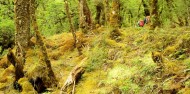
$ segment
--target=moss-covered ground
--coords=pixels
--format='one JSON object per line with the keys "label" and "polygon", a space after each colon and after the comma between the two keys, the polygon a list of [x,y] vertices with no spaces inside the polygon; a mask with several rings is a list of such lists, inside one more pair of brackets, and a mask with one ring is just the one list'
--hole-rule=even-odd
{"label": "moss-covered ground", "polygon": [[[64,33],[44,38],[44,41],[46,45],[49,57],[50,57],[53,70],[59,83],[57,87],[53,88],[48,88],[48,91],[43,94],[59,94],[62,86],[63,85],[72,69],[77,65],[82,64],[85,70],[85,72],[82,77],[76,85],[75,92],[77,94],[161,94],[159,93],[168,94],[190,94],[190,72],[189,74],[190,66],[190,28],[186,27],[174,28],[168,28],[162,29],[158,28],[154,30],[149,30],[145,28],[125,28],[119,29],[119,34],[113,30],[109,28],[105,27],[101,27],[97,29],[92,31],[87,34],[82,34],[79,30],[77,33],[77,37],[81,46],[82,51],[83,55],[79,55],[77,49],[72,47],[74,41],[73,41],[71,33]],[[19,82],[23,87],[23,91],[21,92],[16,91],[13,87],[14,75],[14,67],[7,61],[6,56],[6,51],[0,62],[0,94],[35,94],[35,91],[27,80],[27,79],[32,78],[39,76],[46,76],[46,66],[40,63],[41,54],[38,46],[35,46],[27,51],[27,57],[26,62],[24,66],[25,78],[20,79]]]}

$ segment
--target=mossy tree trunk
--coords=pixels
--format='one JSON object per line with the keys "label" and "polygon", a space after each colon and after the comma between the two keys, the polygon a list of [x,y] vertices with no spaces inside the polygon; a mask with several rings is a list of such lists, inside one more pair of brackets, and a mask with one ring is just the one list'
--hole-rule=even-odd
{"label": "mossy tree trunk", "polygon": [[66,13],[67,15],[70,27],[70,29],[72,33],[74,40],[74,45],[72,46],[76,47],[76,43],[77,39],[76,38],[75,29],[72,22],[71,16],[69,10],[68,1],[66,0],[64,0]]}
{"label": "mossy tree trunk", "polygon": [[79,0],[79,28],[83,31],[81,32],[87,33],[87,30],[92,29],[92,22],[91,13],[86,1],[87,0]]}
{"label": "mossy tree trunk", "polygon": [[190,4],[189,0],[184,0],[184,2],[186,5],[186,10],[185,14],[187,14],[183,16],[185,16],[185,26],[189,26],[190,14]]}
{"label": "mossy tree trunk", "polygon": [[105,24],[108,25],[109,19],[110,8],[109,4],[109,0],[104,0],[104,4],[105,8],[104,7],[105,15]]}
{"label": "mossy tree trunk", "polygon": [[[66,10],[66,13],[69,21],[69,24],[70,24],[70,30],[71,30],[73,37],[74,40],[74,45],[72,46],[77,47],[78,52],[80,56],[82,53],[79,47],[76,46],[78,44],[75,43],[77,42],[77,37],[76,37],[76,33],[75,33],[76,32],[72,22],[71,16],[69,11],[69,5],[68,5],[68,1],[67,0],[64,0],[64,3],[65,3],[65,10]],[[79,40],[78,41],[79,41]],[[78,43],[79,43],[79,42]]]}
{"label": "mossy tree trunk", "polygon": [[160,19],[159,10],[158,0],[151,0],[151,24],[150,29],[155,29],[156,27],[160,27],[161,25]]}
{"label": "mossy tree trunk", "polygon": [[43,39],[39,31],[36,17],[35,13],[36,7],[36,2],[35,0],[31,0],[30,2],[31,6],[31,8],[30,6],[31,12],[32,24],[34,31],[36,34],[36,38],[37,42],[39,45],[43,56],[41,61],[45,63],[46,63],[47,68],[48,72],[48,76],[50,80],[46,81],[48,82],[48,86],[52,87],[57,85],[57,81],[54,73],[52,69],[50,60],[48,56],[47,50],[43,41]]}
{"label": "mossy tree trunk", "polygon": [[95,3],[96,11],[95,23],[100,25],[104,25],[105,23],[105,14],[104,5],[103,1],[98,0],[95,2],[96,4]]}
{"label": "mossy tree trunk", "polygon": [[175,27],[174,23],[176,23],[173,18],[173,11],[174,7],[173,4],[173,0],[166,0],[167,6],[169,11],[168,12],[169,15],[167,15],[169,19],[171,22],[171,26],[174,27]]}
{"label": "mossy tree trunk", "polygon": [[120,25],[120,12],[119,14],[120,10],[120,0],[112,0],[112,8],[110,18],[110,25],[115,28],[118,28]]}
{"label": "mossy tree trunk", "polygon": [[27,50],[30,38],[30,12],[29,8],[30,4],[29,5],[29,0],[15,0],[15,19],[16,31],[15,35],[16,49],[16,54],[17,58],[19,58],[23,64],[24,62],[25,64],[25,53],[26,55],[25,51]]}
{"label": "mossy tree trunk", "polygon": [[150,16],[150,12],[149,7],[145,0],[142,0],[142,3],[144,8],[144,12],[145,16]]}
{"label": "mossy tree trunk", "polygon": [[16,89],[20,89],[18,84],[18,80],[24,76],[23,67],[23,66],[25,62],[26,56],[25,58],[27,47],[28,49],[28,46],[30,38],[30,12],[29,7],[30,5],[29,0],[15,0],[15,9],[14,7],[15,11],[14,10],[15,14],[15,22],[16,30],[15,35],[16,51],[16,55],[15,57],[12,51],[9,51],[8,56],[7,56],[9,61],[14,65],[15,69],[15,75],[14,88]]}
{"label": "mossy tree trunk", "polygon": [[9,51],[7,55],[7,58],[10,63],[14,66],[15,70],[15,79],[13,85],[15,89],[20,90],[21,90],[21,86],[18,84],[18,80],[23,77],[24,77],[23,67],[23,63],[17,59],[15,55],[14,54],[10,48]]}
{"label": "mossy tree trunk", "polygon": [[114,40],[119,41],[120,41],[119,35],[120,37],[121,35],[121,34],[119,30],[120,24],[120,0],[112,0],[112,10],[111,11],[109,23],[112,29],[110,32],[110,36],[109,37]]}

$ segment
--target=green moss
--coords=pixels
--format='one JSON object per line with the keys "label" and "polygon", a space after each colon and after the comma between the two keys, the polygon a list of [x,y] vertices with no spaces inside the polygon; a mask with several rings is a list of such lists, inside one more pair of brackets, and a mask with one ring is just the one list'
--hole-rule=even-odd
{"label": "green moss", "polygon": [[97,46],[93,48],[92,51],[91,50],[88,54],[88,58],[89,57],[87,61],[88,62],[87,67],[87,69],[85,70],[90,71],[101,68],[103,63],[104,63],[106,58],[107,58],[107,50],[103,47],[102,47]]}
{"label": "green moss", "polygon": [[140,85],[138,85],[134,83],[130,80],[125,80],[124,83],[125,83],[123,87],[122,85],[120,88],[121,89],[123,93],[128,94],[137,94],[141,92],[142,92],[139,86]]}
{"label": "green moss", "polygon": [[183,62],[187,67],[189,70],[190,66],[190,58],[186,58]]}

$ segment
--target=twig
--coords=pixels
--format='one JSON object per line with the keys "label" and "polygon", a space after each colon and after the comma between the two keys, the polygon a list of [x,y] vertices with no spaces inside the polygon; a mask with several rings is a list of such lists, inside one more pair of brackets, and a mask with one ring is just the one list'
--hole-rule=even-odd
{"label": "twig", "polygon": [[188,80],[189,78],[190,80],[190,75],[188,75],[188,76],[181,80],[180,83],[182,83]]}
{"label": "twig", "polygon": [[72,93],[73,94],[75,93],[75,81],[74,81]]}

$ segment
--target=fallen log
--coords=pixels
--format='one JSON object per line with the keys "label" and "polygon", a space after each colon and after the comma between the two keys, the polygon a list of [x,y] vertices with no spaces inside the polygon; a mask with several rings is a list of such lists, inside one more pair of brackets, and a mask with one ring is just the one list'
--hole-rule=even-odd
{"label": "fallen log", "polygon": [[[84,69],[80,66],[76,66],[70,73],[67,79],[61,89],[61,90],[60,94],[66,93],[67,94],[74,94],[75,90],[75,84],[79,81],[81,77],[84,72]],[[72,88],[72,92],[71,90]]]}

